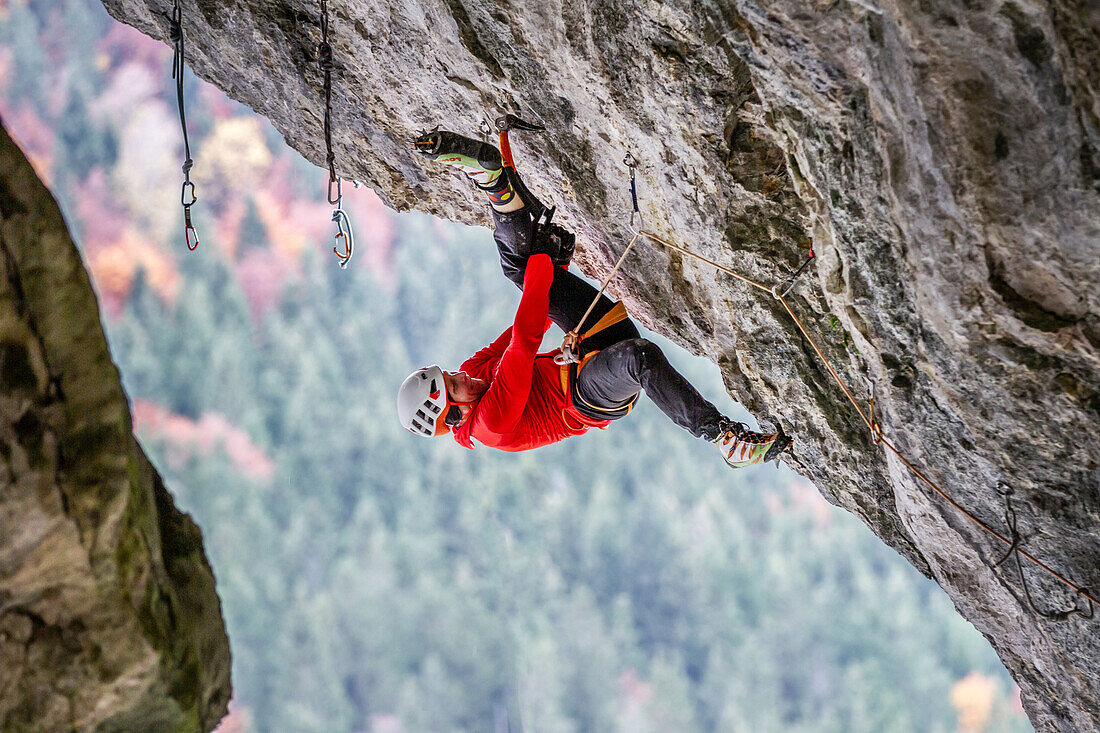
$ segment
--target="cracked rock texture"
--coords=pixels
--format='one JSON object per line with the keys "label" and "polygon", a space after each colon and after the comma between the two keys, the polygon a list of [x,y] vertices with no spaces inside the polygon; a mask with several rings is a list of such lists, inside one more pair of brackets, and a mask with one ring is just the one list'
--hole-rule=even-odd
{"label": "cracked rock texture", "polygon": [[91,284],[56,203],[7,133],[0,130],[0,483],[0,731],[210,731],[224,715],[230,694],[230,662],[228,642],[211,569],[204,554],[200,530],[179,510],[133,436],[128,403],[107,346]]}
{"label": "cracked rock texture", "polygon": [[[874,378],[883,430],[912,460],[982,520],[1006,534],[998,482],[1012,486],[1025,548],[1076,583],[1100,590],[1100,6],[1091,0],[667,0],[504,0],[329,0],[335,57],[333,127],[339,174],[368,183],[395,209],[417,208],[457,221],[488,223],[485,208],[466,181],[411,154],[404,140],[437,123],[472,134],[482,119],[513,110],[549,129],[513,136],[517,160],[531,187],[560,206],[560,218],[579,233],[579,267],[595,278],[606,273],[627,240],[627,151],[642,161],[637,178],[646,227],[767,284],[780,283],[814,247],[818,257],[789,298],[864,405]],[[987,635],[1023,690],[1024,707],[1039,730],[1100,730],[1100,619],[1044,620],[1029,608],[1013,564],[991,568],[1005,548],[932,493],[878,446],[776,301],[695,261],[645,241],[611,285],[639,320],[721,365],[731,393],[767,423],[780,420],[799,436],[791,462],[831,500],[858,515],[882,538],[943,587],[963,615]],[[302,0],[183,0],[189,59],[197,73],[270,119],[293,147],[323,166],[321,75],[316,63],[321,4]],[[114,16],[156,38],[167,39],[168,0],[104,0]],[[1031,592],[1044,608],[1069,608],[1074,595],[1035,567],[1027,567]]]}

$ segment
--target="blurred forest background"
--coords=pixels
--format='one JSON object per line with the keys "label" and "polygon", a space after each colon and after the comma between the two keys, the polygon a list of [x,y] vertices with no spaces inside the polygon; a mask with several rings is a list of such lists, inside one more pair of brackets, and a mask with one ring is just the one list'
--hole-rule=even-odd
{"label": "blurred forest background", "polygon": [[[851,516],[828,505],[811,485],[785,469],[728,470],[711,447],[675,427],[648,403],[613,428],[528,454],[509,455],[414,439],[396,424],[394,390],[410,369],[432,362],[453,366],[508,325],[519,292],[501,275],[489,232],[387,210],[370,191],[344,189],[360,250],[346,272],[336,265],[323,171],[302,160],[265,121],[187,73],[187,105],[197,191],[198,252],[185,250],[179,201],[183,152],[167,47],[111,20],[96,0],[0,0],[0,114],[62,205],[95,283],[108,336],[132,404],[136,432],[181,505],[203,527],[233,650],[234,701],[220,731],[412,732],[884,731],[1028,731],[1016,689],[984,638],[956,614],[947,598]],[[729,405],[716,367],[666,345],[672,359],[722,408]]]}

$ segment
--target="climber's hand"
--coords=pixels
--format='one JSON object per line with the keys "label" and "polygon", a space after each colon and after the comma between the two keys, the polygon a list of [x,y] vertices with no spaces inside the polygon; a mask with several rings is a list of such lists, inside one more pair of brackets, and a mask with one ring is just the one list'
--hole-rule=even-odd
{"label": "climber's hand", "polygon": [[547,226],[540,227],[532,254],[543,253],[549,255],[554,264],[561,267],[568,267],[575,250],[575,234],[555,223],[551,223]]}

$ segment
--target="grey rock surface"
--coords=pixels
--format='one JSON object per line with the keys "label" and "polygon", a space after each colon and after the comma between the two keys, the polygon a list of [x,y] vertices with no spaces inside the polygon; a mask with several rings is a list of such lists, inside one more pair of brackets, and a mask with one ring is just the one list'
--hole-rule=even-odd
{"label": "grey rock surface", "polygon": [[[638,157],[642,212],[648,229],[766,283],[781,283],[813,246],[819,257],[789,299],[864,405],[873,379],[885,434],[960,503],[989,525],[1006,533],[998,482],[1012,486],[1026,549],[1078,584],[1100,589],[1100,10],[1091,0],[909,0],[729,0],[491,2],[487,0],[334,0],[330,5],[334,59],[334,136],[339,174],[368,183],[395,209],[417,208],[456,221],[487,224],[485,208],[464,180],[414,156],[404,141],[436,123],[468,133],[503,111],[515,111],[548,127],[547,133],[514,136],[517,160],[531,187],[560,206],[560,219],[579,233],[579,266],[592,277],[605,275],[628,239],[627,151]],[[731,394],[769,424],[781,421],[799,435],[791,462],[833,502],[860,516],[879,536],[942,586],[964,616],[988,637],[1022,688],[1025,707],[1039,730],[1100,730],[1100,624],[1075,616],[1052,622],[1031,611],[1012,563],[991,568],[1006,548],[929,491],[896,459],[880,449],[775,299],[647,241],[631,256],[611,287],[640,321],[721,365]],[[294,0],[184,0],[184,26],[195,71],[271,120],[291,145],[323,165],[321,74],[316,63],[321,4]],[[167,39],[166,0],[104,0],[112,15],[156,38]],[[1070,608],[1074,593],[1029,566],[1030,590],[1042,607]]]}
{"label": "grey rock surface", "polygon": [[0,510],[0,731],[211,731],[226,712],[231,689],[228,641],[213,577],[197,526],[175,507],[160,478],[133,436],[129,405],[110,355],[90,282],[57,205],[20,150],[0,126]]}

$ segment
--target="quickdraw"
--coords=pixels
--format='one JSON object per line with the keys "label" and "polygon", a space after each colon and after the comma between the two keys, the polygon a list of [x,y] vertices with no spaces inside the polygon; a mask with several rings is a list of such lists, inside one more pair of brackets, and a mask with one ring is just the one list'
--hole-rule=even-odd
{"label": "quickdraw", "polygon": [[[333,66],[333,53],[328,34],[329,19],[326,0],[321,0],[321,28],[322,38],[317,50],[318,64],[323,73],[323,88],[325,99],[325,106],[323,124],[326,148],[326,161],[329,172],[327,196],[328,203],[335,206],[331,219],[337,226],[336,240],[341,241],[343,251],[334,246],[333,251],[340,260],[340,268],[346,268],[354,253],[354,237],[350,220],[342,207],[342,180],[337,176],[335,168],[335,156],[332,145],[331,122],[331,77]],[[333,195],[334,183],[336,191],[335,199]]]}
{"label": "quickdraw", "polygon": [[870,396],[869,405],[869,414],[870,430],[873,442],[877,445],[881,443],[883,439],[881,426],[878,421],[875,414],[875,409],[877,385],[877,380],[873,379],[868,379]]}
{"label": "quickdraw", "polygon": [[[627,152],[623,160],[623,164],[627,166],[630,172],[630,188],[632,203],[632,211],[630,216],[629,225],[631,231],[637,234],[639,230],[644,227],[644,222],[639,207],[636,186],[636,168],[639,164],[631,152]],[[638,227],[634,227],[635,217],[638,221]]]}
{"label": "quickdraw", "polygon": [[[788,279],[785,283],[787,287],[782,291],[781,295],[785,297],[791,290],[794,286],[796,281],[799,276],[816,256],[812,247],[811,247],[807,258],[797,270]],[[775,294],[773,290],[773,295]]]}
{"label": "quickdraw", "polygon": [[193,166],[193,161],[190,153],[185,111],[183,81],[185,66],[184,36],[182,26],[182,9],[180,0],[174,0],[172,13],[168,16],[169,24],[169,39],[173,46],[172,76],[176,83],[177,103],[185,149],[185,158],[182,168],[184,179],[181,189],[181,202],[184,211],[185,241],[190,251],[194,251],[199,246],[199,238],[192,222],[191,208],[197,201],[194,183],[190,180],[190,172]]}
{"label": "quickdraw", "polygon": [[[1072,606],[1064,609],[1042,609],[1033,600],[1020,558],[1023,539],[1018,531],[1018,517],[1012,502],[1014,487],[1000,480],[997,485],[997,490],[1004,500],[1005,505],[1004,518],[1010,534],[1011,543],[1005,554],[990,567],[997,568],[1010,558],[1014,558],[1024,595],[1029,606],[1037,615],[1051,620],[1062,621],[1076,614],[1084,619],[1092,619],[1096,611],[1089,589],[1084,587],[1076,588]],[[1083,597],[1085,601],[1084,608],[1080,602]]]}

